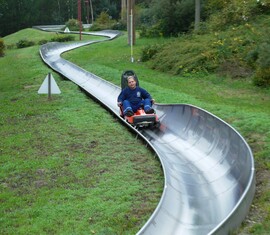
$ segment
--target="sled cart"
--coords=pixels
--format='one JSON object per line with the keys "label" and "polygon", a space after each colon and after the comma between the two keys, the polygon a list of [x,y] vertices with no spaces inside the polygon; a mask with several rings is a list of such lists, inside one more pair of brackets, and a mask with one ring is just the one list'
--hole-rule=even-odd
{"label": "sled cart", "polygon": [[[143,108],[144,107],[139,108],[132,116],[125,116],[123,112],[122,105],[120,108],[120,113],[121,117],[125,119],[127,122],[136,127],[149,127],[153,128],[157,127],[157,129],[160,125],[160,123],[157,115],[155,114],[157,113],[150,114],[146,114]],[[128,86],[128,82],[127,79],[129,76],[133,76],[137,84],[138,87],[139,85],[139,81],[137,76],[134,71],[130,70],[129,70],[122,72],[121,81],[121,88],[122,90],[126,88]]]}

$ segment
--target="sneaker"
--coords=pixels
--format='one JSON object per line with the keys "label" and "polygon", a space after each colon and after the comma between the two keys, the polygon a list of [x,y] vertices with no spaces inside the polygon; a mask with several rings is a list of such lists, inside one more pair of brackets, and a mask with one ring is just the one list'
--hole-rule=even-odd
{"label": "sneaker", "polygon": [[128,110],[125,115],[128,117],[130,117],[134,115],[133,111],[129,110]]}
{"label": "sneaker", "polygon": [[145,111],[146,114],[154,114],[155,112],[156,111],[152,108],[148,109],[150,110]]}

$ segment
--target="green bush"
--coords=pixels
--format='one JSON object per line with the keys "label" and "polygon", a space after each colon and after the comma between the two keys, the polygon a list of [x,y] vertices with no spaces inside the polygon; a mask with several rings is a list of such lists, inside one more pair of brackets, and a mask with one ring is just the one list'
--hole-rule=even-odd
{"label": "green bush", "polygon": [[106,29],[105,27],[102,27],[104,26],[97,23],[95,23],[90,27],[89,31],[98,31]]}
{"label": "green bush", "polygon": [[35,45],[35,42],[24,39],[20,40],[20,41],[16,43],[17,48],[22,48],[29,47]]}
{"label": "green bush", "polygon": [[142,53],[143,58],[141,60],[149,60],[149,66],[154,69],[164,72],[168,72],[172,74],[179,74],[183,75],[192,74],[200,72],[205,73],[215,70],[218,66],[218,61],[216,53],[216,49],[212,48],[211,45],[213,42],[213,37],[207,37],[204,41],[197,40],[198,36],[191,37],[185,36],[181,36],[181,38],[174,40],[167,44],[162,46],[154,46],[153,48],[150,46],[146,47]]}
{"label": "green bush", "polygon": [[5,47],[3,39],[0,38],[0,57],[3,57],[4,55],[4,51]]}
{"label": "green bush", "polygon": [[70,31],[79,31],[80,29],[80,25],[78,20],[76,19],[70,19],[65,23],[66,27],[68,27]]}
{"label": "green bush", "polygon": [[141,26],[140,31],[140,37],[144,38],[148,38],[161,37],[163,36],[163,34],[160,28],[160,25],[158,24],[156,24],[150,27],[146,26]]}
{"label": "green bush", "polygon": [[141,61],[144,62],[148,61],[154,57],[157,53],[157,52],[161,50],[162,46],[160,45],[154,44],[156,45],[149,45],[144,47],[141,51]]}
{"label": "green bush", "polygon": [[230,0],[226,1],[220,0],[209,0],[208,2],[207,0],[206,8],[210,14],[209,25],[208,25],[211,30],[222,30],[233,24],[244,24],[242,23],[247,22],[253,17],[257,15],[254,13],[258,11],[258,6],[259,6],[256,1],[252,0],[241,1],[235,0]]}
{"label": "green bush", "polygon": [[256,71],[256,73],[253,78],[253,83],[257,86],[263,87],[267,88],[270,87],[270,68],[258,68]]}
{"label": "green bush", "polygon": [[92,31],[97,31],[101,30],[110,29],[114,28],[117,24],[115,20],[112,20],[108,13],[104,12],[101,12],[101,13],[97,18],[95,22],[91,28],[89,29]]}
{"label": "green bush", "polygon": [[14,49],[17,47],[15,44],[8,44],[4,46],[6,47],[5,48],[9,50]]}
{"label": "green bush", "polygon": [[245,60],[246,60],[248,65],[252,68],[254,69],[256,66],[256,62],[259,56],[259,54],[258,49],[254,49],[248,52],[246,57]]}
{"label": "green bush", "polygon": [[48,40],[44,39],[41,40],[37,43],[40,45],[42,45],[48,43]]}
{"label": "green bush", "polygon": [[266,42],[262,44],[261,44],[258,49],[258,53],[256,63],[256,72],[254,78],[253,76],[253,81],[255,85],[265,87],[270,87],[270,56],[269,58],[270,50],[270,44]]}
{"label": "green bush", "polygon": [[53,42],[64,42],[73,41],[75,40],[75,36],[71,35],[58,35],[54,37],[50,40]]}
{"label": "green bush", "polygon": [[119,21],[119,22],[114,23],[111,28],[111,29],[116,30],[127,30],[127,23],[123,21]]}
{"label": "green bush", "polygon": [[257,4],[258,8],[261,13],[269,13],[270,7],[270,0],[257,0]]}

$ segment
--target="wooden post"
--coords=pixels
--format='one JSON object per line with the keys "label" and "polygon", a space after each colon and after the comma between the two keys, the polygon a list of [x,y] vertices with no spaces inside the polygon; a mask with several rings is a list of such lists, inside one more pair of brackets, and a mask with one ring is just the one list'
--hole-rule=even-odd
{"label": "wooden post", "polygon": [[131,60],[132,64],[134,62],[133,51],[133,47],[134,43],[133,40],[134,36],[133,25],[133,19],[134,21],[133,14],[133,9],[131,9],[130,21],[131,27],[131,33],[130,37],[131,37],[130,41],[131,49]]}
{"label": "wooden post", "polygon": [[80,33],[80,40],[82,40],[82,29],[81,14],[81,0],[78,0],[78,19],[79,25],[80,31],[79,29]]}
{"label": "wooden post", "polygon": [[87,24],[90,24],[90,20],[89,7],[89,0],[84,0],[85,2],[87,17],[86,15]]}
{"label": "wooden post", "polygon": [[[135,0],[127,0],[127,22],[128,40],[128,44],[131,45],[131,42],[134,46],[135,44],[136,39],[135,30],[136,32],[135,27]],[[131,22],[131,14],[133,19]],[[132,39],[131,41],[131,37],[132,35]],[[132,29],[132,33],[131,31]]]}
{"label": "wooden post", "polygon": [[49,73],[48,76],[48,100],[51,100],[51,73]]}
{"label": "wooden post", "polygon": [[196,32],[199,28],[200,20],[200,9],[201,11],[200,7],[201,9],[200,4],[200,0],[195,0],[195,20],[194,29]]}
{"label": "wooden post", "polygon": [[90,4],[91,14],[92,26],[94,24],[94,20],[93,9],[92,0],[90,0]]}
{"label": "wooden post", "polygon": [[121,0],[121,19],[122,21],[125,20],[125,15],[127,11],[127,0]]}

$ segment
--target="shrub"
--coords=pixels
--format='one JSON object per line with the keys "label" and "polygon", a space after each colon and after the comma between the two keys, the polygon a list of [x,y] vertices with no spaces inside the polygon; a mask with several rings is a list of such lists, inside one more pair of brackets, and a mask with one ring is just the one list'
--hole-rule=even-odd
{"label": "shrub", "polygon": [[0,38],[0,57],[3,57],[4,55],[4,51],[5,47],[3,39]]}
{"label": "shrub", "polygon": [[256,66],[256,64],[255,64],[259,56],[259,54],[258,49],[254,49],[248,52],[246,57],[245,60],[246,60],[248,65],[252,68],[255,68]]}
{"label": "shrub", "polygon": [[240,1],[236,0],[222,1],[224,0],[209,0],[206,5],[206,9],[208,10],[210,16],[209,27],[210,29],[215,30],[221,30],[225,29],[229,25],[235,24],[237,25],[246,22],[256,15],[257,14],[254,14],[258,8],[257,2],[253,0]]}
{"label": "shrub", "polygon": [[98,31],[106,29],[101,25],[97,23],[95,23],[90,27],[89,31]]}
{"label": "shrub", "polygon": [[127,30],[127,23],[123,21],[119,21],[119,22],[114,23],[111,28],[111,29],[116,30]]}
{"label": "shrub", "polygon": [[270,68],[258,68],[256,71],[256,73],[254,77],[253,78],[253,82],[256,86],[265,87],[265,88],[270,87]]}
{"label": "shrub", "polygon": [[200,72],[205,73],[214,71],[218,67],[216,55],[216,50],[211,47],[212,41],[212,37],[208,37],[203,41],[197,40],[196,36],[192,37],[185,36],[181,36],[181,38],[174,40],[167,44],[161,45],[163,46],[158,45],[154,47],[149,46],[144,49],[142,56],[144,56],[143,60],[151,59],[149,66],[154,69],[164,72],[168,72],[172,74],[182,74],[180,75],[192,74]]}
{"label": "shrub", "polygon": [[41,45],[45,44],[49,41],[45,39],[43,39],[39,41],[38,44]]}
{"label": "shrub", "polygon": [[158,24],[156,24],[150,27],[145,26],[141,26],[140,31],[140,37],[144,38],[148,38],[161,37],[163,36],[163,34],[160,28],[160,25]]}
{"label": "shrub", "polygon": [[64,42],[73,41],[75,40],[75,36],[71,35],[58,35],[54,37],[50,40],[53,42]]}
{"label": "shrub", "polygon": [[65,23],[66,27],[68,27],[70,31],[79,31],[80,29],[80,25],[78,20],[76,19],[70,19]]}
{"label": "shrub", "polygon": [[20,40],[20,41],[16,43],[17,48],[22,48],[29,47],[35,45],[35,42],[24,39]]}
{"label": "shrub", "polygon": [[117,25],[115,20],[111,20],[111,17],[107,14],[109,13],[103,12],[101,12],[101,13],[98,17],[93,25],[90,29],[92,31],[96,31],[108,29],[111,29]]}
{"label": "shrub", "polygon": [[256,61],[256,72],[254,78],[253,76],[253,81],[255,85],[259,86],[268,87],[270,86],[270,56],[269,58],[270,50],[270,44],[266,42],[262,44],[261,44],[258,49],[258,58]]}
{"label": "shrub", "polygon": [[5,48],[9,50],[17,48],[16,47],[16,45],[14,44],[9,44],[5,45]]}
{"label": "shrub", "polygon": [[257,0],[257,4],[260,11],[260,12],[264,13],[265,11],[265,13],[269,12],[270,8],[270,0]]}
{"label": "shrub", "polygon": [[148,61],[154,57],[161,48],[163,46],[155,44],[157,45],[150,45],[143,48],[141,52],[141,61],[144,62]]}

